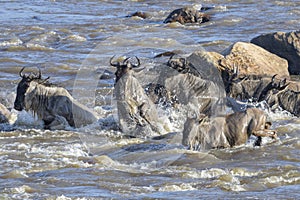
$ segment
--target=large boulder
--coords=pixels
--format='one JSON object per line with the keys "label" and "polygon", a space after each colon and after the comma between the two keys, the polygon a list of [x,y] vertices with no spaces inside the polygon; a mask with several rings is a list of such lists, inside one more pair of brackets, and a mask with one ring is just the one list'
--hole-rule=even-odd
{"label": "large boulder", "polygon": [[240,75],[251,75],[268,76],[272,76],[276,74],[278,78],[288,78],[289,80],[288,62],[284,59],[254,44],[243,42],[237,42],[222,52],[223,58],[219,60],[220,67],[234,71],[236,67]]}
{"label": "large boulder", "polygon": [[300,31],[294,31],[292,32],[285,33],[283,32],[279,32],[267,34],[264,34],[252,39],[251,42],[252,43],[262,47],[267,50],[281,57],[286,59],[288,61],[289,69],[290,74],[300,74],[300,41],[299,43],[300,37]]}
{"label": "large boulder", "polygon": [[7,123],[9,122],[9,118],[11,113],[10,112],[4,105],[0,103],[0,123]]}

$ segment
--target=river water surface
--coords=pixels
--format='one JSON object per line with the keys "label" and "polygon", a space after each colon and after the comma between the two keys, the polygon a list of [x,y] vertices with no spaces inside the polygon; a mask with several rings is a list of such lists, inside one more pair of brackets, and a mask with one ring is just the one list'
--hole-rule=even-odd
{"label": "river water surface", "polygon": [[[127,55],[140,57],[143,65],[150,66],[157,62],[167,62],[164,58],[153,61],[153,56],[164,51],[177,50],[187,54],[199,50],[204,50],[220,52],[234,42],[241,41],[249,41],[260,34],[281,31],[287,32],[297,30],[300,26],[300,0],[280,1],[271,0],[259,1],[214,0],[196,1],[149,1],[145,0],[117,1],[90,0],[86,1],[5,1],[0,0],[0,101],[12,111],[15,125],[2,125],[0,135],[0,199],[184,199],[300,199],[299,187],[300,183],[300,120],[283,111],[267,114],[273,122],[273,128],[277,130],[279,138],[275,143],[265,138],[261,147],[253,147],[253,139],[243,146],[230,149],[214,150],[197,152],[188,150],[180,145],[181,113],[169,113],[173,118],[172,128],[179,133],[161,140],[151,140],[124,138],[117,129],[114,102],[112,96],[114,81],[113,68],[109,67],[109,59],[114,55],[120,56]],[[28,67],[32,70],[41,69],[45,78],[50,76],[51,82],[68,89],[76,99],[97,112],[102,117],[96,124],[77,129],[68,128],[64,131],[55,131],[43,130],[41,123],[29,113],[12,110],[19,77],[18,72],[23,67]],[[212,17],[210,22],[198,25],[162,24],[165,17],[174,9],[200,3],[205,6],[214,8],[207,11]],[[125,17],[137,11],[149,12],[149,18]]]}

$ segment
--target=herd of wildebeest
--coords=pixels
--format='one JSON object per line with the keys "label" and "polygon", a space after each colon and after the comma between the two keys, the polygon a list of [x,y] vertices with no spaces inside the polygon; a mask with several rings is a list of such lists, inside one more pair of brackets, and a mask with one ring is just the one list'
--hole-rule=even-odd
{"label": "herd of wildebeest", "polygon": [[[283,78],[274,71],[273,75],[240,73],[240,67],[237,62],[228,67],[218,67],[208,62],[203,60],[202,53],[197,52],[181,55],[170,51],[156,56],[166,58],[164,63],[159,63],[154,69],[159,75],[157,81],[145,84],[135,75],[141,71],[145,77],[150,69],[140,66],[143,65],[138,57],[116,58],[112,56],[106,63],[115,68],[114,98],[117,103],[119,129],[125,134],[134,137],[149,138],[164,135],[170,132],[169,124],[165,124],[158,112],[158,107],[164,109],[179,109],[180,105],[185,107],[186,113],[182,129],[182,144],[194,150],[198,150],[202,148],[224,148],[245,144],[251,136],[257,137],[254,145],[261,146],[262,137],[269,137],[277,140],[277,132],[270,129],[272,124],[267,118],[266,113],[261,109],[246,103],[250,99],[254,102],[266,102],[271,112],[279,108],[289,111],[296,116],[299,116],[300,93],[292,88],[289,77]],[[19,72],[21,79],[17,87],[14,109],[18,111],[32,111],[38,118],[43,120],[45,129],[62,129],[67,125],[73,127],[80,127],[97,122],[99,118],[95,112],[75,100],[66,89],[51,84],[47,78],[42,78],[41,71],[37,73],[24,73],[24,67]],[[209,20],[207,16],[193,10],[188,12],[185,8],[173,11],[165,21],[167,23],[174,19],[180,22],[191,23]],[[0,104],[2,122],[8,122],[10,111]],[[229,106],[232,111],[227,112]]]}

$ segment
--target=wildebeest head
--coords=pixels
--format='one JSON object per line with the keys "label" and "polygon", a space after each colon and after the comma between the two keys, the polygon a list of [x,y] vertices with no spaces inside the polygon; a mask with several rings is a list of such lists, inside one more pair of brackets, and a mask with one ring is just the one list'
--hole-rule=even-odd
{"label": "wildebeest head", "polygon": [[127,73],[131,70],[139,67],[140,65],[140,61],[138,57],[135,57],[137,61],[137,64],[132,64],[134,63],[130,62],[130,57],[124,59],[122,63],[118,61],[119,62],[114,62],[112,61],[114,57],[114,55],[110,60],[110,65],[117,68],[117,71],[115,73],[116,78],[115,83],[118,82],[118,81],[123,75]]}
{"label": "wildebeest head", "polygon": [[285,79],[277,81],[276,82],[275,78],[277,75],[277,74],[273,76],[270,83],[266,86],[259,97],[259,101],[267,100],[268,101],[272,95],[277,95],[283,91],[288,87],[289,83],[288,84],[286,79]]}
{"label": "wildebeest head", "polygon": [[186,58],[181,58],[183,57],[177,58],[173,58],[174,56],[173,54],[169,59],[167,64],[170,68],[174,69],[180,73],[185,74],[191,74],[198,77],[201,77],[201,75],[199,71],[194,67],[192,63],[188,62]]}
{"label": "wildebeest head", "polygon": [[169,60],[167,64],[167,65],[173,69],[177,70],[179,72],[183,73],[187,73],[189,70],[188,64],[186,59],[184,58],[173,58],[173,55],[172,55]]}
{"label": "wildebeest head", "polygon": [[19,74],[22,79],[18,84],[17,89],[17,95],[14,104],[14,109],[19,110],[17,111],[21,111],[24,109],[25,105],[25,94],[30,85],[30,82],[34,80],[41,80],[41,73],[40,68],[38,74],[36,73],[31,73],[27,75],[25,74],[23,74],[25,67],[24,67],[20,70]]}

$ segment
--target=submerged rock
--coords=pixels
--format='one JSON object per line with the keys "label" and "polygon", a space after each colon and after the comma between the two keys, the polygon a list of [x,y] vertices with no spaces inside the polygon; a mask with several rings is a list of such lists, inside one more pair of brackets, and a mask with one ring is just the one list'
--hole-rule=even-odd
{"label": "submerged rock", "polygon": [[251,42],[252,43],[262,47],[267,50],[281,57],[286,59],[288,62],[289,68],[289,72],[292,74],[300,74],[300,41],[299,43],[300,35],[300,31],[295,31],[286,33],[282,32],[278,32],[274,33],[264,34],[252,39]]}

